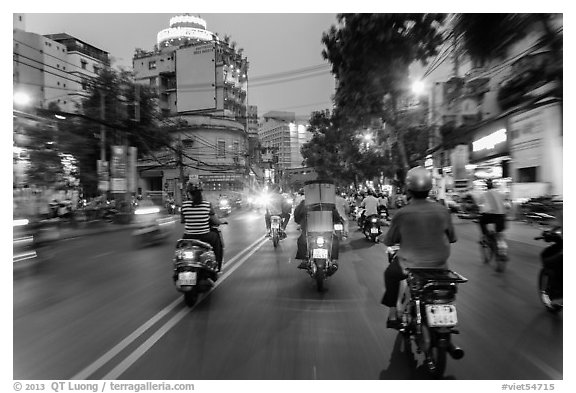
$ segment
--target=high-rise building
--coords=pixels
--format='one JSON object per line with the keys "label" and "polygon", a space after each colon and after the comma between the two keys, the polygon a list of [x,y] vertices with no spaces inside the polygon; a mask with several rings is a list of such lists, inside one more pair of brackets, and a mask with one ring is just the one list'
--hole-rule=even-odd
{"label": "high-rise building", "polygon": [[157,88],[160,97],[159,104],[161,111],[167,116],[200,113],[206,115],[233,118],[246,125],[247,111],[248,60],[243,55],[243,49],[235,47],[235,43],[230,43],[227,35],[223,41],[215,34],[206,29],[206,22],[202,19],[188,14],[176,16],[170,19],[170,28],[159,31],[155,50],[149,52],[137,48],[133,60],[133,65],[136,81]]}
{"label": "high-rise building", "polygon": [[221,193],[242,192],[248,185],[248,118],[247,104],[248,62],[242,51],[227,36],[222,40],[215,34],[207,30],[206,21],[198,17],[187,14],[170,18],[170,27],[159,32],[154,50],[150,51],[136,49],[133,59],[133,65],[136,83],[154,87],[158,94],[158,105],[165,120],[179,126],[172,127],[174,140],[179,140],[182,156],[175,165],[158,166],[158,162],[153,159],[138,161],[141,189],[151,191],[163,191],[174,196],[178,202],[180,189],[188,179],[201,182],[208,200]]}
{"label": "high-rise building", "polygon": [[305,122],[296,119],[295,113],[291,112],[272,111],[263,115],[264,121],[258,132],[260,142],[263,149],[267,149],[273,157],[278,157],[273,161],[278,164],[278,169],[294,168],[302,166],[303,158],[300,152],[301,147],[311,139],[311,134],[307,129]]}

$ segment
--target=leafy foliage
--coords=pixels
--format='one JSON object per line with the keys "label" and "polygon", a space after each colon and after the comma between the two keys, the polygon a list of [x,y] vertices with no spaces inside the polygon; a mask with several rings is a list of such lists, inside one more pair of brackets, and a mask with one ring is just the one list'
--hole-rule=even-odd
{"label": "leafy foliage", "polygon": [[[352,173],[362,176],[370,177],[375,171],[394,174],[399,170],[407,170],[410,163],[409,158],[417,152],[407,151],[404,134],[409,127],[399,121],[398,101],[409,91],[408,74],[410,65],[416,61],[425,61],[436,54],[438,46],[442,43],[441,24],[445,18],[445,14],[339,14],[337,18],[338,24],[322,35],[322,41],[325,47],[321,55],[332,64],[332,72],[338,80],[336,93],[334,97],[335,109],[333,116],[333,131],[341,134],[339,153],[345,157],[339,161],[347,163]],[[391,159],[377,150],[360,151],[355,137],[358,131],[370,127],[376,118],[386,123],[387,127],[396,133],[395,151]],[[324,157],[308,158],[308,162],[322,164],[328,161],[332,166],[336,162],[330,154]],[[316,154],[328,148],[320,145],[327,142],[319,137],[310,142],[318,143]],[[409,148],[422,149],[421,145],[411,143]]]}

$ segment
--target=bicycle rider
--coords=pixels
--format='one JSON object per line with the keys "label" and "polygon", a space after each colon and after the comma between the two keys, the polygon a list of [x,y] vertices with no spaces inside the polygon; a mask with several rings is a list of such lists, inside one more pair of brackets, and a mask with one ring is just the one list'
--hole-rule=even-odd
{"label": "bicycle rider", "polygon": [[[494,224],[498,241],[503,243],[504,239],[503,232],[506,227],[506,209],[503,195],[494,188],[492,179],[487,179],[486,184],[487,190],[479,196],[478,203],[480,211],[479,224],[483,237],[482,242],[488,234],[487,224]],[[503,246],[503,244],[499,244],[499,248]]]}

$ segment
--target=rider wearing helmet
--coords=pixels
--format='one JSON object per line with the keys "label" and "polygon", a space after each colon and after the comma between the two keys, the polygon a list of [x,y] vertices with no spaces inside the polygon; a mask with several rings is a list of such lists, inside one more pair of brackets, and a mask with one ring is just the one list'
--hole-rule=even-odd
{"label": "rider wearing helmet", "polygon": [[185,231],[182,239],[196,239],[210,244],[214,250],[219,272],[221,269],[223,258],[223,246],[219,234],[211,230],[211,224],[219,225],[226,222],[220,220],[216,215],[210,202],[203,199],[202,194],[202,189],[197,185],[189,183],[186,188],[186,192],[188,199],[182,203],[181,214],[181,222],[185,224]]}
{"label": "rider wearing helmet", "polygon": [[384,274],[384,278],[386,290],[381,303],[391,308],[386,327],[399,329],[400,323],[397,317],[396,307],[400,281],[405,278],[404,268],[447,268],[447,260],[450,254],[450,244],[457,241],[449,211],[439,204],[427,199],[429,192],[432,187],[432,178],[430,173],[425,167],[415,167],[408,171],[406,179],[406,188],[411,197],[409,204],[397,212],[392,219],[390,227],[383,241],[385,245],[390,246],[399,244],[400,248],[396,257],[389,265]]}

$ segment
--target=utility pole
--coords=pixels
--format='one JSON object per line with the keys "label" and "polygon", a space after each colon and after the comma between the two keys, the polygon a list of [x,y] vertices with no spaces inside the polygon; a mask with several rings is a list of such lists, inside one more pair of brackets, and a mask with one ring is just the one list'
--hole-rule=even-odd
{"label": "utility pole", "polygon": [[177,151],[176,149],[177,160],[176,164],[179,170],[180,196],[180,202],[181,204],[185,201],[184,195],[185,197],[185,179],[183,159],[183,147],[181,139],[181,134],[179,134],[178,137]]}

